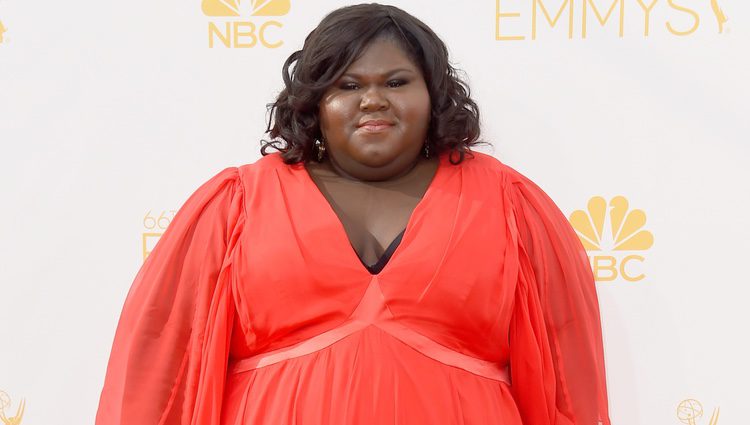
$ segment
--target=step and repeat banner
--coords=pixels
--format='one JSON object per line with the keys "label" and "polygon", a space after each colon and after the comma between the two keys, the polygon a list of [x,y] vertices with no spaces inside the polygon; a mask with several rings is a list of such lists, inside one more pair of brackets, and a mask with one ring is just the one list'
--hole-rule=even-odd
{"label": "step and repeat banner", "polygon": [[[737,0],[474,0],[462,2],[401,0],[391,2],[425,21],[444,39],[481,109],[484,140],[493,145],[480,147],[530,177],[557,202],[583,241],[596,277],[603,322],[611,415],[617,425],[737,425],[747,423],[750,344],[743,335],[750,318],[747,260],[750,159],[750,3]],[[178,0],[117,2],[0,0],[0,401],[0,421],[13,425],[93,423],[113,336],[125,296],[138,269],[183,201],[203,182],[225,167],[256,161],[266,126],[266,106],[282,88],[281,65],[327,12],[350,3],[332,0]]]}

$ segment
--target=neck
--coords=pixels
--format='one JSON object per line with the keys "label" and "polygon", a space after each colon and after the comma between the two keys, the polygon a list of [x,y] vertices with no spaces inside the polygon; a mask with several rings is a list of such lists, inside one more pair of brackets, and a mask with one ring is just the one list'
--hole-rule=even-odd
{"label": "neck", "polygon": [[334,173],[345,179],[366,182],[372,182],[396,180],[409,174],[424,158],[419,154],[415,159],[404,167],[400,167],[396,170],[393,170],[363,166],[358,167],[353,171],[348,171],[334,160],[331,156],[325,161],[328,168]]}

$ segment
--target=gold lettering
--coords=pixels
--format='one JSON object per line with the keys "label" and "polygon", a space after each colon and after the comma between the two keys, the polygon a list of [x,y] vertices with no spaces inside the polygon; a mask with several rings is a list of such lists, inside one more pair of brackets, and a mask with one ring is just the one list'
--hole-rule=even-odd
{"label": "gold lettering", "polygon": [[268,48],[276,48],[280,47],[284,42],[280,40],[275,43],[271,43],[266,39],[265,35],[267,27],[272,25],[281,28],[282,24],[276,21],[267,21],[260,27],[259,31],[259,35],[262,45]]}
{"label": "gold lettering", "polygon": [[521,36],[517,35],[513,36],[501,35],[500,32],[500,19],[504,17],[520,17],[520,12],[500,12],[500,0],[496,0],[496,21],[495,32],[496,40],[524,40],[526,36]]}
{"label": "gold lettering", "polygon": [[634,282],[642,280],[645,277],[644,273],[637,276],[631,276],[626,273],[626,268],[627,264],[631,261],[636,260],[642,263],[644,261],[644,257],[637,255],[629,255],[624,258],[621,262],[620,267],[620,275],[626,280],[630,282]]}
{"label": "gold lettering", "polygon": [[675,4],[673,0],[668,0],[669,5],[673,8],[687,13],[691,15],[694,19],[694,23],[692,27],[685,31],[681,31],[674,29],[669,21],[666,24],[667,28],[671,33],[676,35],[683,36],[689,35],[696,31],[699,25],[700,19],[698,13],[693,10],[683,6]]}
{"label": "gold lettering", "polygon": [[718,0],[711,0],[711,6],[718,23],[719,27],[719,33],[723,33],[724,25],[728,20],[727,17],[721,9],[718,3]]}
{"label": "gold lettering", "polygon": [[643,0],[637,0],[640,5],[644,11],[645,14],[644,33],[645,38],[649,35],[650,25],[650,13],[653,8],[658,1],[659,0],[653,0],[649,6],[644,5]]}
{"label": "gold lettering", "polygon": [[144,232],[142,235],[142,258],[144,262],[155,246],[159,239],[163,234],[163,232],[157,232],[159,233],[151,232]]}
{"label": "gold lettering", "polygon": [[212,48],[214,47],[214,36],[217,36],[222,43],[227,47],[231,47],[230,34],[230,23],[228,22],[225,23],[225,31],[223,35],[214,22],[209,22],[209,29],[208,33],[209,39],[209,47]]}
{"label": "gold lettering", "polygon": [[[614,281],[617,277],[616,259],[611,256],[594,256],[593,261],[592,270],[596,281]],[[602,270],[610,272],[608,276],[601,276],[600,273]],[[608,264],[602,264],[605,260]]]}
{"label": "gold lettering", "polygon": [[[255,35],[255,24],[252,22],[235,21],[233,24],[234,28],[233,34],[234,46],[236,48],[249,48],[254,47],[257,42],[257,38]],[[240,37],[251,37],[251,41],[248,43],[240,43]],[[243,32],[240,29],[240,27],[245,27],[249,28],[249,31]]]}
{"label": "gold lettering", "polygon": [[615,6],[619,3],[620,4],[619,17],[619,37],[623,37],[624,33],[624,4],[623,0],[614,0],[611,6],[607,12],[606,16],[602,17],[598,9],[592,0],[584,0],[583,4],[582,19],[582,38],[586,38],[587,30],[587,7],[590,5],[594,12],[601,26],[604,26],[609,19],[614,10]]}
{"label": "gold lettering", "polygon": [[543,0],[533,0],[532,17],[532,40],[536,40],[537,28],[537,4],[541,9],[544,15],[551,28],[554,28],[562,13],[566,6],[568,6],[568,11],[569,15],[568,20],[568,37],[570,40],[573,36],[573,0],[566,0],[562,5],[553,19],[549,15],[548,11],[544,5]]}

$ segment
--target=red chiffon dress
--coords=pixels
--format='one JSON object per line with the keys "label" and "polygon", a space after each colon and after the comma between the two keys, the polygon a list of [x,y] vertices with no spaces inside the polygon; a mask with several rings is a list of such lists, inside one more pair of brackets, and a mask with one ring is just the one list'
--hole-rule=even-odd
{"label": "red chiffon dress", "polygon": [[385,424],[610,425],[598,304],[594,281],[585,250],[563,214],[536,184],[491,156],[476,152],[456,166],[442,153],[438,168],[384,267],[375,273],[363,266],[333,210],[302,164],[285,165],[277,152],[248,165],[227,168],[208,180],[186,201],[137,274],[124,306],[114,340],[96,419],[97,425],[198,425]]}

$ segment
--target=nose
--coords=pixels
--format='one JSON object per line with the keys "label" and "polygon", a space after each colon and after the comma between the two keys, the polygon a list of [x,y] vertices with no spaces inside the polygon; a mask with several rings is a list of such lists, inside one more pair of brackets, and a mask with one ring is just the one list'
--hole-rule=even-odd
{"label": "nose", "polygon": [[360,109],[364,112],[369,112],[387,109],[389,105],[389,103],[387,99],[380,90],[376,87],[372,87],[363,92],[360,104]]}

